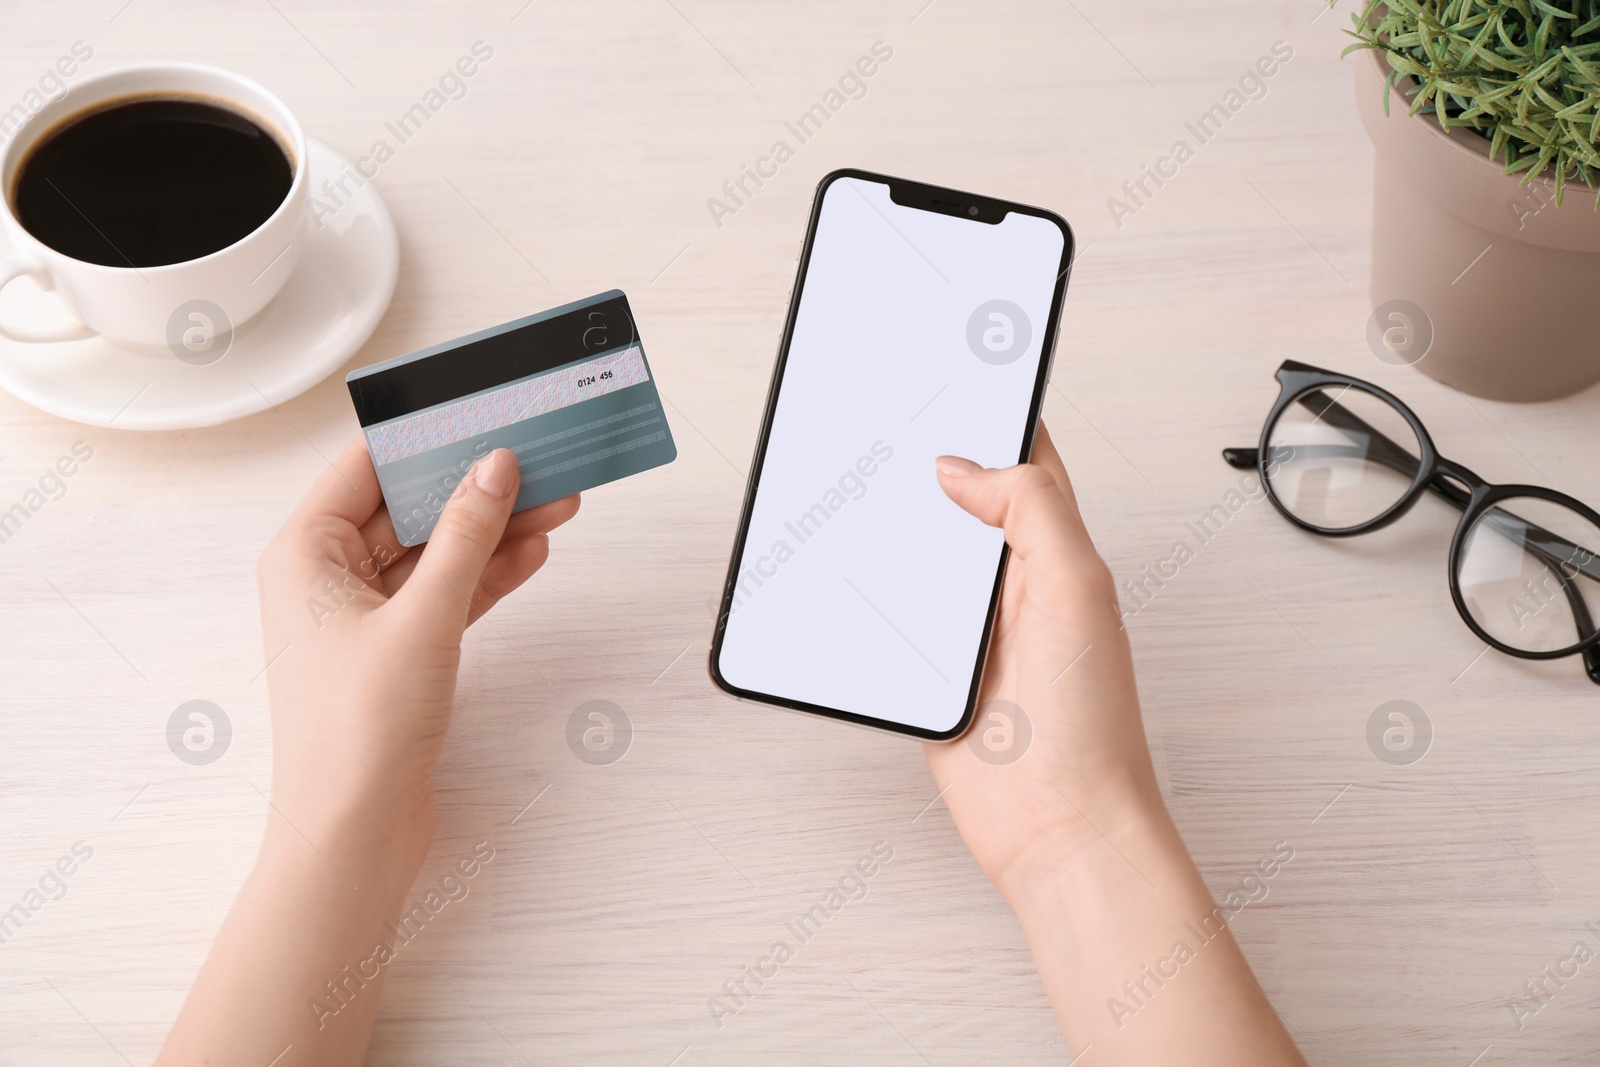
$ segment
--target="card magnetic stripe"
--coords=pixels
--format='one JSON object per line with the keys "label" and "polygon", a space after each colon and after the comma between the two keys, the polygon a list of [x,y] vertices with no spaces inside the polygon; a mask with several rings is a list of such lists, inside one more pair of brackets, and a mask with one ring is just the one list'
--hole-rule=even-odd
{"label": "card magnetic stripe", "polygon": [[385,424],[367,427],[368,446],[376,464],[390,463],[583,401],[650,380],[639,346],[634,347],[488,390],[475,396],[417,412]]}

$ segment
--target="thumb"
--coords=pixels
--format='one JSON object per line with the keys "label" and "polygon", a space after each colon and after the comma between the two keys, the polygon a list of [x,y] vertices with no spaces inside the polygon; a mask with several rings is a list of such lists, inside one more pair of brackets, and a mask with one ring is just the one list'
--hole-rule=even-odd
{"label": "thumb", "polygon": [[1098,564],[1098,558],[1075,503],[1064,494],[1054,475],[1041,466],[1023,463],[1008,468],[989,469],[964,458],[943,455],[936,460],[939,483],[951,501],[987,525],[1002,528],[1013,552],[1028,566],[1028,573],[1066,577],[1090,563]]}
{"label": "thumb", "polygon": [[455,633],[465,629],[483,572],[503,536],[521,482],[517,457],[508,449],[497,449],[473,466],[447,503],[414,570],[394,598],[447,623]]}

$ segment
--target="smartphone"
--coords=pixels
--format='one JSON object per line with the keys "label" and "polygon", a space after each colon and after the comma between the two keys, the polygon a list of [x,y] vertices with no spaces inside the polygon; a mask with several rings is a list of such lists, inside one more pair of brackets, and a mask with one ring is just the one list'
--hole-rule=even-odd
{"label": "smartphone", "polygon": [[994,468],[1028,459],[1052,358],[1074,247],[1071,229],[1060,216],[1043,209],[858,170],[839,170],[820,182],[800,258],[709,656],[712,681],[732,695],[930,740],[956,738],[971,722],[1007,556],[1003,534],[965,513],[946,497],[936,479],[935,457],[954,454]]}

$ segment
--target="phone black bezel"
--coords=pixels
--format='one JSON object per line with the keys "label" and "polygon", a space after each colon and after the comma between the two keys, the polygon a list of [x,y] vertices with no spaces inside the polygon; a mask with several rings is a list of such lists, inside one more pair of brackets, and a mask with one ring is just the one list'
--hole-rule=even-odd
{"label": "phone black bezel", "polygon": [[757,444],[748,478],[741,515],[731,554],[708,660],[709,674],[715,686],[733,696],[880,729],[926,741],[947,741],[962,735],[972,723],[1009,554],[1009,545],[1003,543],[964,712],[956,726],[947,731],[935,731],[732,686],[721,673],[719,660],[764,462],[821,210],[828,188],[842,177],[888,185],[892,202],[972,220],[976,224],[996,225],[1012,212],[1043,218],[1059,228],[1063,237],[1062,257],[1041,344],[1041,351],[1018,463],[1026,461],[1031,453],[1045,390],[1052,372],[1060,318],[1075,250],[1072,228],[1059,214],[1040,208],[853,168],[844,168],[826,174],[818,184],[795,276]]}

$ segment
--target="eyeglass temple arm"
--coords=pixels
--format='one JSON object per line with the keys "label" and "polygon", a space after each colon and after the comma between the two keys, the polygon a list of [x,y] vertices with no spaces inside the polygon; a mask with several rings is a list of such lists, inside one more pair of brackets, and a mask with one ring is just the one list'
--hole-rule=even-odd
{"label": "eyeglass temple arm", "polygon": [[[1370,443],[1381,447],[1350,452],[1352,458],[1367,458],[1410,478],[1414,477],[1419,461],[1372,428],[1359,429],[1367,424],[1354,415],[1350,415],[1351,424],[1342,426],[1333,417],[1325,420],[1342,430],[1349,430],[1368,434]],[[1436,477],[1428,482],[1426,488],[1464,512],[1471,495],[1450,481]],[[1222,454],[1225,461],[1234,468],[1244,470],[1255,470],[1260,464],[1258,448],[1225,448]],[[1392,445],[1392,450],[1381,445]]]}

